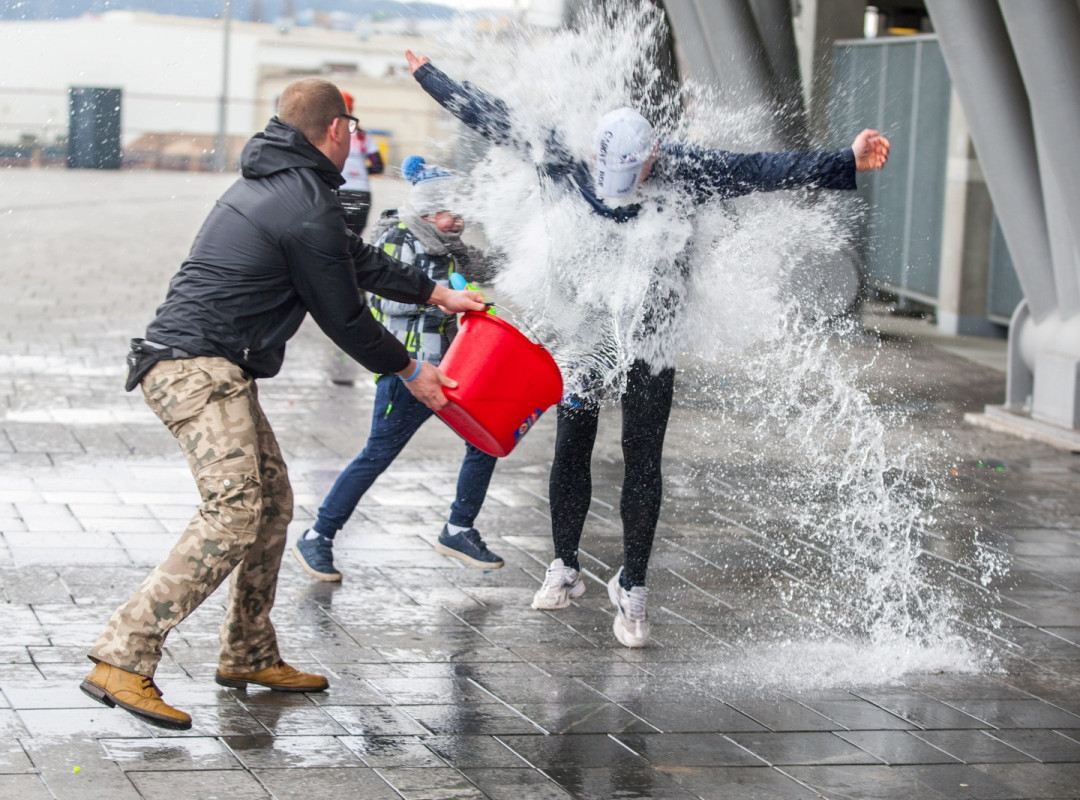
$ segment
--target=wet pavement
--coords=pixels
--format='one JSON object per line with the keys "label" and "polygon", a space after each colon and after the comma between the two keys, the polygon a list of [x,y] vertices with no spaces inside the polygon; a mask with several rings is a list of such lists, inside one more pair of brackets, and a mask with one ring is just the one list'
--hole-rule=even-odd
{"label": "wet pavement", "polygon": [[[37,798],[695,798],[1080,798],[1080,458],[1071,452],[970,425],[963,418],[1004,397],[1004,342],[941,340],[926,323],[873,311],[847,357],[873,363],[866,377],[872,402],[904,411],[906,422],[888,435],[932,441],[941,506],[928,552],[950,566],[949,579],[970,583],[962,557],[974,524],[1010,570],[991,593],[972,589],[992,654],[976,672],[942,668],[877,678],[867,670],[836,679],[841,663],[789,668],[791,682],[756,680],[744,657],[754,640],[786,629],[777,619],[807,620],[800,598],[769,588],[792,571],[783,521],[798,509],[766,472],[800,473],[781,448],[765,459],[746,456],[754,437],[739,413],[710,395],[706,367],[690,362],[681,373],[666,454],[666,499],[650,574],[653,646],[633,652],[615,643],[604,582],[620,565],[618,414],[605,414],[596,451],[593,506],[582,545],[588,592],[566,611],[543,613],[528,608],[551,554],[545,488],[555,427],[550,413],[499,466],[477,527],[507,566],[491,573],[467,569],[432,550],[453,493],[462,444],[441,422],[430,421],[366,499],[337,541],[340,586],[311,581],[286,555],[274,617],[286,660],[331,677],[326,694],[290,695],[225,689],[213,683],[223,592],[217,594],[171,634],[157,680],[168,701],[194,716],[191,731],[170,733],[93,702],[77,690],[90,665],[84,654],[108,617],[166,551],[195,508],[197,495],[173,440],[136,395],[121,391],[127,338],[140,334],[210,205],[229,180],[215,175],[6,170],[0,182],[0,592],[0,797]],[[291,344],[282,375],[260,384],[261,398],[288,461],[298,503],[291,534],[304,531],[332,480],[364,443],[374,385],[362,375],[352,387],[332,384],[335,352],[308,322]],[[804,647],[794,624],[785,657],[797,664]],[[380,180],[375,204],[389,204],[400,188]]]}

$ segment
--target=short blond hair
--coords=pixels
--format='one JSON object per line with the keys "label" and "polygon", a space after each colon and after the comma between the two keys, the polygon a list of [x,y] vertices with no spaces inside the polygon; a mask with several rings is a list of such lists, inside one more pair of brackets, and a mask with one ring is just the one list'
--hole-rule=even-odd
{"label": "short blond hair", "polygon": [[278,117],[281,121],[298,128],[311,143],[317,145],[325,139],[327,129],[335,117],[341,117],[347,113],[344,99],[339,88],[332,83],[322,78],[309,77],[294,81],[285,87],[278,104]]}

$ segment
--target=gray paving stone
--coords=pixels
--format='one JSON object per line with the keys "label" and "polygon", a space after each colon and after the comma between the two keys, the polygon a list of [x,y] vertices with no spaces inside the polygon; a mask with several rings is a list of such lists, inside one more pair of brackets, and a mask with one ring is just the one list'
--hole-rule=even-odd
{"label": "gray paving stone", "polygon": [[0,774],[0,796],[15,798],[22,800],[55,800],[55,795],[50,792],[40,776],[35,774],[19,775]]}
{"label": "gray paving stone", "polygon": [[629,766],[607,767],[571,767],[550,768],[545,772],[559,785],[574,797],[589,800],[617,797],[645,797],[666,800],[690,800],[698,795],[686,790],[662,772],[645,767]]}
{"label": "gray paving stone", "polygon": [[[924,788],[938,793],[952,800],[1017,800],[1041,797],[1027,789],[1018,789],[975,767],[969,766],[939,765],[896,766],[893,768],[906,777],[914,777]],[[1018,769],[1024,765],[1008,765],[1009,770]]]}
{"label": "gray paving stone", "polygon": [[303,769],[262,769],[255,773],[259,781],[272,792],[273,797],[283,800],[308,800],[319,797],[354,797],[375,800],[400,800],[401,796],[384,781],[375,770],[367,768],[307,768]]}
{"label": "gray paving stone", "polygon": [[1012,787],[1015,797],[1063,800],[1077,797],[1080,784],[1080,765],[1073,764],[1022,764],[1016,765],[982,764],[978,765],[974,768],[997,781]]}
{"label": "gray paving stone", "polygon": [[376,770],[380,777],[388,783],[400,796],[409,800],[455,800],[459,798],[463,800],[483,800],[486,796],[460,771],[448,768],[428,768],[420,769],[408,767],[386,767]]}
{"label": "gray paving stone", "polygon": [[524,796],[532,800],[567,800],[573,796],[560,788],[546,776],[530,769],[476,768],[462,769],[462,773],[491,800],[518,800]]}
{"label": "gray paving stone", "polygon": [[756,733],[728,733],[729,738],[768,764],[778,766],[815,764],[879,764],[880,759],[854,746],[833,733],[821,732],[760,732]]}
{"label": "gray paving stone", "polygon": [[791,777],[782,770],[766,767],[697,767],[670,771],[670,778],[703,800],[818,800],[822,795]]}
{"label": "gray paving stone", "polygon": [[890,765],[907,764],[951,763],[962,763],[963,759],[954,756],[907,731],[882,730],[884,731],[837,731],[836,735]]}
{"label": "gray paving stone", "polygon": [[1025,762],[1034,760],[1034,757],[1021,750],[1006,743],[1004,739],[995,738],[990,731],[978,730],[963,730],[959,731],[927,731],[917,732],[912,735],[951,755],[963,763]]}
{"label": "gray paving stone", "polygon": [[241,770],[228,770],[224,771],[160,772],[149,771],[128,773],[129,779],[144,800],[174,800],[178,797],[227,797],[231,800],[260,800],[271,796],[251,773]]}

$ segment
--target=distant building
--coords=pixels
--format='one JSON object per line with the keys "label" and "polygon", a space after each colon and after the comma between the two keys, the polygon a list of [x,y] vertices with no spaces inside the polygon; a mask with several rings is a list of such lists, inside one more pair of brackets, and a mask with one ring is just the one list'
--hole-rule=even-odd
{"label": "distant building", "polygon": [[[39,152],[66,141],[69,127],[69,90],[73,87],[121,88],[121,137],[126,161],[133,165],[185,168],[205,167],[211,162],[219,124],[224,48],[223,21],[118,11],[67,20],[0,22],[0,52],[4,52],[4,69],[0,81],[0,145],[30,145]],[[443,139],[453,126],[410,77],[404,53],[406,48],[437,55],[439,43],[425,32],[425,21],[414,21],[404,30],[399,23],[365,23],[362,29],[343,31],[232,20],[230,28],[226,127],[231,164],[247,138],[266,125],[282,88],[293,79],[307,75],[325,76],[356,97],[355,112],[367,129],[377,132],[394,163],[413,151],[423,153],[433,139]]]}

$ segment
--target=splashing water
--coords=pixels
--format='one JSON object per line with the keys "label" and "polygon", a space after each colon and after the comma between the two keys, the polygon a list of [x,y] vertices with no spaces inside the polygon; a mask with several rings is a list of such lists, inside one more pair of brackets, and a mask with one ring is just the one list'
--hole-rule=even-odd
{"label": "splashing water", "polygon": [[[732,411],[750,435],[741,452],[768,477],[768,486],[742,486],[716,462],[703,467],[703,481],[717,484],[717,525],[730,521],[719,501],[742,496],[751,516],[739,525],[767,546],[778,579],[753,591],[766,607],[737,646],[741,656],[724,656],[721,672],[765,682],[819,684],[848,679],[889,681],[911,670],[973,671],[988,664],[986,640],[973,632],[990,624],[971,611],[981,590],[1000,576],[1005,565],[969,535],[967,552],[946,561],[932,559],[939,489],[923,475],[931,447],[911,437],[901,416],[874,408],[845,349],[859,337],[854,325],[817,320],[812,288],[801,282],[801,264],[838,260],[849,246],[853,200],[835,192],[811,199],[800,193],[760,195],[697,207],[660,189],[643,189],[636,198],[645,212],[623,225],[594,214],[578,195],[538,180],[536,166],[526,153],[494,146],[471,166],[460,206],[469,222],[481,224],[491,245],[508,256],[496,285],[552,349],[571,391],[605,389],[616,398],[632,362],[641,358],[658,370],[693,352],[715,384],[723,374]],[[575,29],[542,34],[518,29],[487,40],[457,29],[451,33],[454,52],[470,54],[466,63],[440,63],[454,77],[473,80],[509,103],[515,128],[539,155],[553,129],[576,157],[589,160],[595,122],[608,109],[628,104],[661,121],[658,138],[749,151],[766,112],[725,108],[702,86],[685,85],[675,95],[661,92],[662,76],[653,65],[664,32],[662,15],[645,3],[616,16],[586,15]],[[702,452],[731,450],[730,430],[712,425],[699,432]],[[681,313],[658,324],[650,314],[658,305],[676,305]],[[798,463],[798,470],[777,468],[779,462]]]}

